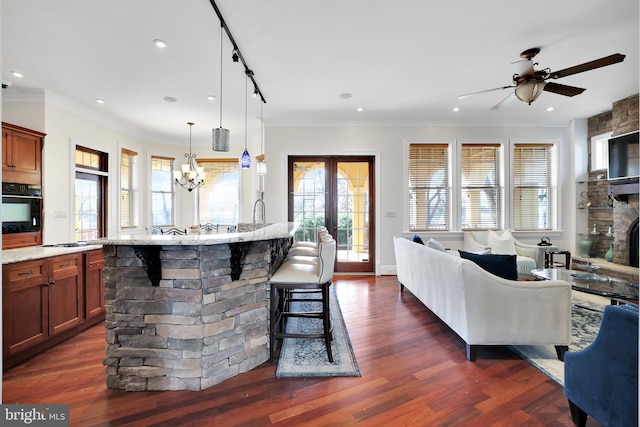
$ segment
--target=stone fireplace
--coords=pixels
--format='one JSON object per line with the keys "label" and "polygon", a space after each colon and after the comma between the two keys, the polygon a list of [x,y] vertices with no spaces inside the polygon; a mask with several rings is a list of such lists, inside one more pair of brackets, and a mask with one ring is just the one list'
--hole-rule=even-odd
{"label": "stone fireplace", "polygon": [[612,230],[614,234],[613,242],[614,252],[614,263],[625,265],[633,265],[638,266],[638,235],[639,201],[638,193],[634,195],[629,195],[629,201],[626,203],[618,202],[614,202],[613,213],[613,221]]}

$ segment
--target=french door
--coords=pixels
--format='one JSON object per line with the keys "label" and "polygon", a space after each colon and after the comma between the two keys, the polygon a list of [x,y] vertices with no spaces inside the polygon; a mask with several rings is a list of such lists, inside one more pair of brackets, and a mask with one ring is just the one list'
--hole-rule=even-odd
{"label": "french door", "polygon": [[288,212],[289,221],[299,222],[300,226],[296,234],[296,240],[315,241],[317,226],[325,226],[337,241],[336,272],[374,272],[375,244],[374,187],[374,158],[370,156],[290,156],[288,168]]}

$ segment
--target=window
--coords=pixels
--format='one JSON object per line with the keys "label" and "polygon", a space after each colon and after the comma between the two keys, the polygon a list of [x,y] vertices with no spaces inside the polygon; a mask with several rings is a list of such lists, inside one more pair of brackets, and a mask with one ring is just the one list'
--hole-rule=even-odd
{"label": "window", "polygon": [[591,138],[590,169],[591,171],[607,169],[608,167],[608,141],[610,137],[611,139],[612,131],[604,134],[598,135]]}
{"label": "window", "polygon": [[461,161],[460,165],[461,175],[461,230],[486,229],[501,229],[501,209],[503,194],[500,166],[501,162],[500,154],[500,144],[461,144]]}
{"label": "window", "polygon": [[513,150],[513,229],[518,230],[536,230],[553,228],[552,220],[555,216],[556,190],[556,179],[553,158],[555,149],[552,144],[515,144]]}
{"label": "window", "polygon": [[239,206],[240,204],[238,159],[205,159],[198,160],[198,164],[204,168],[207,177],[205,183],[199,187],[198,196],[198,223],[226,224],[231,225],[237,224],[239,216]]}
{"label": "window", "polygon": [[500,229],[527,230],[547,230],[556,228],[558,211],[556,143],[540,141],[514,142],[501,141],[477,142],[471,141],[455,141],[444,143],[409,143],[407,161],[408,177],[408,231],[454,231]]}
{"label": "window", "polygon": [[125,149],[121,149],[120,179],[120,224],[121,228],[131,228],[137,225],[138,196],[137,179],[137,152]]}
{"label": "window", "polygon": [[450,197],[449,174],[449,144],[410,144],[409,149],[409,210],[410,230],[414,231],[423,230],[449,230],[449,203]]}
{"label": "window", "polygon": [[175,159],[166,157],[152,156],[151,161],[151,168],[152,226],[171,226],[175,224],[174,213],[174,186],[172,173]]}
{"label": "window", "polygon": [[76,240],[86,240],[107,236],[107,204],[106,200],[107,190],[108,160],[108,154],[76,145],[75,158],[76,168],[75,189],[74,226]]}

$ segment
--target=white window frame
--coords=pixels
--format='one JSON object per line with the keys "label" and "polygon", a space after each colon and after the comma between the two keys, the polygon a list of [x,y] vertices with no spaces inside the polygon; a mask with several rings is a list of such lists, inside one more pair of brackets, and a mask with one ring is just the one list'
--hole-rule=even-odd
{"label": "white window frame", "polygon": [[[139,153],[133,150],[124,147],[120,147],[119,154],[118,172],[119,182],[118,213],[118,221],[120,230],[125,230],[137,228],[139,224],[139,205],[140,201],[139,192]],[[123,190],[122,171],[122,160],[125,155],[130,156],[131,163],[129,169],[128,179],[129,191],[129,212],[131,224],[125,226],[122,223],[122,194]]]}
{"label": "white window frame", "polygon": [[151,154],[148,159],[149,179],[149,216],[150,214],[149,223],[153,226],[162,226],[173,227],[176,223],[176,187],[172,173],[170,176],[170,185],[172,198],[171,213],[171,220],[169,224],[154,224],[153,219],[153,177],[154,173],[153,164],[154,159],[171,161],[171,171],[175,170],[176,165],[176,161],[175,157],[155,154]]}
{"label": "white window frame", "polygon": [[[589,165],[590,171],[608,170],[608,141],[612,136],[612,131],[598,135],[592,136],[590,142],[590,152]],[[593,160],[598,160],[597,162]]]}

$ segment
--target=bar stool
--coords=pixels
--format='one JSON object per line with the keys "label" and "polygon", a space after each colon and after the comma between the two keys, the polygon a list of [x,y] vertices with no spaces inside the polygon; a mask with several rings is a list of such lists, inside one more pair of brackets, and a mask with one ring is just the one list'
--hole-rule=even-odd
{"label": "bar stool", "polygon": [[[277,340],[284,338],[323,338],[327,352],[329,362],[333,364],[333,357],[331,348],[332,330],[330,319],[329,292],[333,275],[336,251],[336,242],[333,238],[318,243],[317,263],[288,261],[283,263],[270,279],[270,360],[273,356]],[[286,327],[287,319],[291,317],[322,319],[322,333],[309,334],[293,331],[287,332]],[[300,311],[292,311],[291,303],[298,301],[309,301],[320,302],[321,310],[308,312]],[[320,298],[294,298],[297,292],[305,293],[313,291],[320,294]]]}

